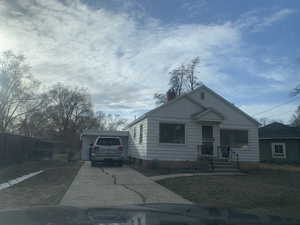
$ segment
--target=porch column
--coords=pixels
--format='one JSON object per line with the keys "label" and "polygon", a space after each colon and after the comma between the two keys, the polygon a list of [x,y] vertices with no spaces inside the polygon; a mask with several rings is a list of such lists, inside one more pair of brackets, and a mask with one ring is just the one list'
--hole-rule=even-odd
{"label": "porch column", "polygon": [[214,156],[217,156],[217,150],[219,149],[217,149],[220,145],[220,124],[216,124],[213,126],[213,130],[214,144]]}

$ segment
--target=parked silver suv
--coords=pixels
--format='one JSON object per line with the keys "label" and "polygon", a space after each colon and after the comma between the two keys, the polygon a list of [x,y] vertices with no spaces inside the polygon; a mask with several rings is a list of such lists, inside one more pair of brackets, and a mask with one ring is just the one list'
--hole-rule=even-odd
{"label": "parked silver suv", "polygon": [[120,138],[116,137],[103,137],[99,136],[96,140],[91,150],[90,158],[92,167],[93,166],[95,166],[97,162],[101,162],[108,161],[117,162],[119,166],[123,166],[124,152],[124,147]]}

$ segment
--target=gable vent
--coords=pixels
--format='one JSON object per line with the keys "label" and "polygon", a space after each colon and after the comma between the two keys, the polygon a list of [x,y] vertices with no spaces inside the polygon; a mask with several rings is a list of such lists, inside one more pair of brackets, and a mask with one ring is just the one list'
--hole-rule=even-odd
{"label": "gable vent", "polygon": [[205,93],[203,92],[201,92],[201,100],[204,100],[205,98]]}

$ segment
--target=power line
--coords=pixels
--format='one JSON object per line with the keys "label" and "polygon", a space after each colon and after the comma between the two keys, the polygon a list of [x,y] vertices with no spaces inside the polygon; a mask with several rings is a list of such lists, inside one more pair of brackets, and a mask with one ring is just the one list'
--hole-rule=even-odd
{"label": "power line", "polygon": [[274,106],[268,109],[257,113],[252,116],[256,116],[273,110],[279,107],[280,106],[287,104],[299,99],[299,95],[298,97],[292,99],[286,102],[284,102],[280,104]]}
{"label": "power line", "polygon": [[272,113],[269,115],[267,116],[270,117],[276,117],[281,114],[294,113],[294,111],[292,112],[291,110],[287,110],[287,111],[280,112]]}

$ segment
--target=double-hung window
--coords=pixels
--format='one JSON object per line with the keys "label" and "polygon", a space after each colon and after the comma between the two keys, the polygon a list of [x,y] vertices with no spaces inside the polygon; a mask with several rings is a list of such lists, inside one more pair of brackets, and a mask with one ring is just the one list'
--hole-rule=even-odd
{"label": "double-hung window", "polygon": [[159,141],[160,143],[177,144],[185,144],[185,124],[177,123],[160,123],[159,126]]}
{"label": "double-hung window", "polygon": [[275,158],[286,158],[286,154],[285,143],[272,143],[272,157]]}

